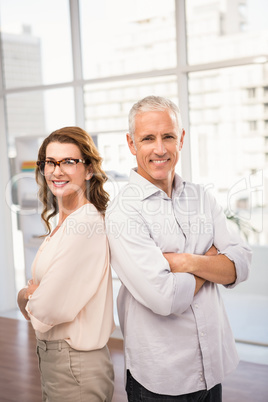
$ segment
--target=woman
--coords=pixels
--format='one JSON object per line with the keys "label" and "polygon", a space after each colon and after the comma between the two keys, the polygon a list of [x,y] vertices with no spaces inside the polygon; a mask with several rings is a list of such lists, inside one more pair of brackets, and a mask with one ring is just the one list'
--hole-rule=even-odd
{"label": "woman", "polygon": [[[39,150],[36,174],[36,179],[39,186],[39,196],[43,204],[43,211],[41,215],[47,230],[47,236],[38,251],[32,266],[32,281],[18,293],[18,305],[25,318],[30,319],[37,336],[37,351],[41,376],[43,401],[55,402],[104,401],[111,401],[113,392],[113,368],[106,344],[114,328],[113,315],[112,284],[109,260],[109,250],[105,230],[103,217],[108,201],[108,195],[103,188],[106,177],[101,168],[101,159],[91,137],[83,130],[77,127],[65,127],[54,132],[45,139]],[[57,225],[52,232],[50,219],[58,214]]]}

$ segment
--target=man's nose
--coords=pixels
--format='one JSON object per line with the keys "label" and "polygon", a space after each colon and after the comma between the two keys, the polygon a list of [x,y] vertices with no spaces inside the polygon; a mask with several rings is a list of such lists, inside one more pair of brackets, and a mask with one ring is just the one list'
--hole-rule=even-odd
{"label": "man's nose", "polygon": [[162,139],[160,139],[156,141],[155,146],[155,153],[159,155],[164,155],[166,151],[165,145]]}

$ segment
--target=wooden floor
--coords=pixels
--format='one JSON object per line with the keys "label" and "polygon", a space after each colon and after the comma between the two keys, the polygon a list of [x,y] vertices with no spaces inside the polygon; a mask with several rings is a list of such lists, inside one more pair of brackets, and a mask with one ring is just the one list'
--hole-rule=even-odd
{"label": "wooden floor", "polygon": [[[28,322],[24,321],[0,317],[0,402],[41,402],[40,382],[35,351],[35,336],[31,326]],[[268,402],[268,365],[261,365],[244,362],[240,362],[237,370],[226,379],[223,384],[223,402]],[[124,368],[122,346],[122,341],[113,339],[108,342],[115,370],[115,390],[113,402],[126,402],[127,400],[124,388]]]}

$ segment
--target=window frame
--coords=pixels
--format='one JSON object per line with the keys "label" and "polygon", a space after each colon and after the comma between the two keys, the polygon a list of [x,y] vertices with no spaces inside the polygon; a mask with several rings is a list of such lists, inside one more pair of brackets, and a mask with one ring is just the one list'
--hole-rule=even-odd
{"label": "window frame", "polygon": [[[69,0],[71,35],[72,47],[73,78],[71,81],[53,84],[23,87],[6,89],[2,78],[3,76],[3,61],[0,57],[0,114],[1,118],[0,131],[1,142],[6,146],[1,146],[1,159],[3,183],[7,183],[10,179],[8,156],[3,154],[8,147],[8,134],[6,108],[6,100],[9,94],[18,94],[23,92],[44,91],[53,89],[72,88],[74,94],[75,116],[75,124],[82,127],[85,127],[84,88],[85,85],[126,80],[174,75],[177,77],[178,98],[182,116],[183,125],[187,134],[185,138],[184,147],[181,157],[181,166],[182,176],[187,180],[192,180],[191,149],[191,145],[189,127],[189,106],[188,77],[189,73],[206,71],[238,66],[244,66],[256,63],[264,55],[231,59],[201,64],[189,65],[187,61],[186,10],[185,4],[186,0],[175,0],[176,47],[177,59],[177,66],[174,68],[114,76],[109,76],[96,79],[83,79],[79,7],[79,0]],[[11,211],[7,209],[6,219],[2,222],[2,229],[3,233],[10,233]],[[10,240],[7,252],[8,256],[13,254],[13,244]],[[2,55],[2,48],[1,29],[0,32],[0,51]],[[0,190],[5,193],[3,185]]]}

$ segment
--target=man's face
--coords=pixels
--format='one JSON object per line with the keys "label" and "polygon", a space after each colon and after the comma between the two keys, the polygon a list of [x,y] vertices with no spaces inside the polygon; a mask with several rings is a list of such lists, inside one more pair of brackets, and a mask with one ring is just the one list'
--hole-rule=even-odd
{"label": "man's face", "polygon": [[167,193],[168,193],[173,181],[175,172],[175,167],[179,159],[179,154],[182,147],[185,132],[179,133],[175,117],[172,112],[166,111],[152,111],[136,114],[134,142],[128,133],[127,137],[128,143],[131,153],[136,156],[138,168],[137,172],[149,181]]}

